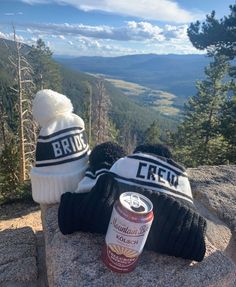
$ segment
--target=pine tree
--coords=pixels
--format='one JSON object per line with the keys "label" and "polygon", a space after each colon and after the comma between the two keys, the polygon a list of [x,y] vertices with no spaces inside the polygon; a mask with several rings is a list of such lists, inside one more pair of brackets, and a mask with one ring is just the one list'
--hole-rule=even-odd
{"label": "pine tree", "polygon": [[28,57],[33,68],[34,72],[34,82],[36,86],[36,90],[46,89],[50,89],[55,90],[59,92],[61,91],[61,77],[59,69],[59,65],[54,61],[52,59],[52,51],[46,45],[42,39],[38,39],[36,43],[36,45],[33,45],[29,53]]}
{"label": "pine tree", "polygon": [[230,14],[219,20],[215,17],[216,15],[214,10],[210,15],[206,15],[206,20],[201,23],[198,21],[191,24],[188,30],[188,35],[190,40],[194,46],[198,49],[202,50],[207,49],[209,54],[214,55],[218,54],[219,55],[223,55],[228,57],[232,60],[236,55],[235,45],[236,33],[236,4],[230,6]]}
{"label": "pine tree", "polygon": [[227,94],[228,84],[223,81],[228,69],[228,64],[225,57],[215,57],[214,61],[205,69],[206,79],[197,83],[197,94],[188,100],[188,104],[185,105],[185,111],[183,123],[178,128],[177,132],[172,136],[172,143],[178,160],[184,163],[188,166],[196,166],[204,164],[223,164],[225,161],[225,157],[228,145],[227,142],[219,130],[221,108],[226,100]]}
{"label": "pine tree", "polygon": [[[236,56],[235,41],[236,43],[236,4],[230,6],[230,14],[220,19],[217,20],[215,10],[209,15],[206,16],[206,20],[202,22],[198,21],[194,23],[191,23],[188,29],[188,36],[194,47],[200,50],[207,50],[209,56],[220,55],[225,56],[232,61]],[[229,75],[234,78],[236,77],[236,69],[235,62],[231,62],[232,65],[229,70]]]}
{"label": "pine tree", "polygon": [[229,98],[222,108],[222,112],[220,120],[221,120],[220,129],[221,132],[229,144],[227,156],[228,161],[234,163],[236,163],[236,94],[231,98]]}
{"label": "pine tree", "polygon": [[156,144],[161,142],[160,137],[160,127],[157,121],[153,121],[153,122],[150,126],[145,132],[144,137],[144,143],[152,144]]}

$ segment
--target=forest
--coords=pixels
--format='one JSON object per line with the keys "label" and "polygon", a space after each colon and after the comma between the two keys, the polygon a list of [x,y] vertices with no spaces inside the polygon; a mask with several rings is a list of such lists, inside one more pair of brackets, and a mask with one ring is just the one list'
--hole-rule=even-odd
{"label": "forest", "polygon": [[29,171],[34,162],[36,141],[39,128],[32,117],[32,103],[35,93],[42,89],[51,89],[64,94],[70,98],[74,107],[74,112],[84,119],[90,146],[94,146],[105,141],[114,141],[125,147],[127,153],[132,152],[136,145],[142,143],[163,143],[170,147],[176,160],[187,167],[196,167],[200,165],[236,164],[236,70],[235,61],[236,51],[235,47],[236,39],[236,5],[232,5],[227,16],[221,19],[217,19],[214,11],[201,22],[191,23],[188,29],[188,37],[195,48],[206,51],[209,58],[209,63],[205,68],[204,80],[196,81],[196,94],[188,98],[180,121],[165,117],[156,111],[140,105],[129,99],[117,88],[100,76],[94,76],[68,69],[54,60],[52,52],[40,38],[33,46],[28,46],[18,41],[15,32],[12,41],[0,39],[0,183],[0,203],[29,196],[30,190]]}

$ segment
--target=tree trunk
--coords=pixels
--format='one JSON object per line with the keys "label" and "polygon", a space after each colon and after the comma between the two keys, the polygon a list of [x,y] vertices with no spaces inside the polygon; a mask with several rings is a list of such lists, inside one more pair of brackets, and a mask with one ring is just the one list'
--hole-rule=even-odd
{"label": "tree trunk", "polygon": [[23,110],[22,106],[23,94],[22,84],[21,73],[21,64],[20,49],[20,45],[16,38],[15,28],[14,31],[14,39],[16,47],[17,57],[17,72],[18,92],[18,96],[19,116],[19,166],[20,164],[19,173],[19,179],[20,183],[24,182],[26,178],[25,159],[24,140],[24,136],[23,117]]}

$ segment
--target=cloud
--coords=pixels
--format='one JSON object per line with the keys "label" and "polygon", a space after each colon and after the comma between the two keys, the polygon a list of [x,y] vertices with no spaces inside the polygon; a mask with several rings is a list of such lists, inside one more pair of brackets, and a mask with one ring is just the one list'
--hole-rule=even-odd
{"label": "cloud", "polygon": [[[93,26],[81,24],[70,24],[66,23],[62,24],[45,24],[37,23],[39,24],[32,23],[27,25],[27,32],[34,34],[56,35],[62,39],[66,36],[78,36],[78,35],[92,38],[105,39],[115,40],[120,41],[141,41],[153,39],[160,41],[164,40],[163,29],[158,26],[151,24],[147,22],[141,22],[129,21],[123,26],[119,27],[107,26],[103,25],[97,26]],[[27,24],[18,24],[18,26],[23,26]]]}
{"label": "cloud", "polygon": [[[67,41],[67,45],[59,43],[52,45],[52,49],[56,52],[57,55],[82,56],[80,55],[87,56],[118,56],[126,54],[136,54],[141,51],[128,47],[124,47],[118,44],[111,43],[110,41],[106,40],[100,40],[89,38],[82,36],[83,37],[78,37],[73,40],[73,42],[71,41]],[[59,47],[60,49],[57,48]]]}
{"label": "cloud", "polygon": [[[3,38],[9,40],[13,40],[14,38],[14,34],[12,33],[4,33],[0,31],[0,38]],[[16,34],[16,40],[20,42],[25,42],[25,40],[23,36],[18,34]]]}
{"label": "cloud", "polygon": [[137,17],[142,19],[151,20],[170,21],[174,23],[187,23],[198,19],[203,17],[203,15],[199,13],[195,13],[184,9],[180,7],[177,1],[167,0],[139,0],[141,1],[133,0],[92,0],[48,0],[50,1],[42,0],[21,0],[22,2],[30,4],[45,4],[56,3],[62,5],[69,5],[81,10],[86,11],[100,11],[128,16]]}
{"label": "cloud", "polygon": [[7,38],[7,34],[4,33],[0,31],[0,38],[5,38],[3,39]]}
{"label": "cloud", "polygon": [[19,15],[23,15],[23,12],[15,12],[17,13],[13,12],[8,12],[3,14],[6,16],[12,16]]}
{"label": "cloud", "polygon": [[[192,45],[189,40],[187,34],[188,24],[174,25],[165,25],[161,27],[146,21],[137,22],[135,21],[128,21],[119,27],[101,25],[97,26],[78,24],[70,24],[66,23],[62,24],[49,23],[45,24],[41,23],[34,23],[28,24],[22,23],[17,25],[17,34],[22,34],[24,37],[23,41],[31,46],[39,38],[43,39],[46,44],[49,40],[50,47],[55,54],[74,55],[76,56],[81,55],[104,55],[115,56],[127,54],[144,53],[156,53],[160,54],[177,53],[199,53]],[[6,34],[5,38],[11,38],[10,34]]]}
{"label": "cloud", "polygon": [[161,28],[157,25],[154,25],[148,22],[143,22],[129,21],[125,22],[124,26],[117,27],[101,25],[97,26],[86,25],[82,24],[70,24],[66,23],[62,24],[53,24],[55,23],[47,24],[39,23],[23,24],[18,24],[18,28],[20,25],[22,26],[27,25],[26,31],[31,34],[36,35],[44,35],[65,40],[65,37],[74,37],[81,36],[98,39],[103,39],[119,41],[130,41],[142,42],[146,41],[159,42],[165,41],[174,38],[181,39],[189,42],[187,34],[188,24],[178,25],[166,25]]}
{"label": "cloud", "polygon": [[187,33],[188,25],[184,24],[186,25],[172,26],[174,25],[165,25],[163,29],[165,37],[168,39],[174,38],[181,39],[188,39]]}
{"label": "cloud", "polygon": [[66,39],[64,35],[59,35],[58,37],[63,40],[65,40]]}

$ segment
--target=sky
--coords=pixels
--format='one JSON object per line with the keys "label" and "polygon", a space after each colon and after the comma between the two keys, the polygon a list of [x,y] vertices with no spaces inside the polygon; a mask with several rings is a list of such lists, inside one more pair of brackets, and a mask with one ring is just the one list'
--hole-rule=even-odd
{"label": "sky", "polygon": [[149,53],[162,54],[192,54],[201,53],[192,46],[187,36],[187,29],[190,23],[198,20],[203,21],[206,15],[215,9],[217,19],[229,14],[229,5],[235,4],[236,0],[122,0],[0,0],[0,38],[12,39],[12,25],[15,26],[17,36],[19,40],[33,46],[40,37],[52,51],[54,55],[67,56],[115,56],[135,54],[145,54]]}

